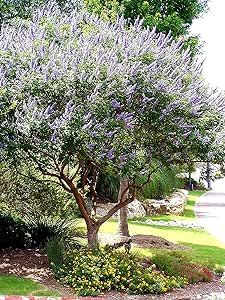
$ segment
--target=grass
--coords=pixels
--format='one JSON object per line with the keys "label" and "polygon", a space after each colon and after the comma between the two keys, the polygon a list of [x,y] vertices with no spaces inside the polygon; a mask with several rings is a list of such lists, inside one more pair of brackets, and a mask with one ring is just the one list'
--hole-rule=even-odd
{"label": "grass", "polygon": [[0,275],[0,295],[6,295],[27,296],[45,296],[56,297],[61,295],[56,291],[52,291],[44,287],[38,283],[33,281],[29,279],[8,275]]}
{"label": "grass", "polygon": [[[183,250],[187,255],[191,256],[192,260],[198,262],[202,263],[206,265],[225,264],[225,246],[207,232],[203,230],[184,228],[173,227],[155,226],[144,224],[133,223],[132,221],[129,221],[129,229],[131,235],[139,234],[143,234],[159,236],[164,238],[174,243],[183,244],[191,248],[188,250]],[[105,233],[115,233],[117,229],[117,222],[113,220],[110,220],[103,225],[100,232]],[[156,253],[163,250],[151,249],[135,249],[135,251],[142,255],[150,257]]]}

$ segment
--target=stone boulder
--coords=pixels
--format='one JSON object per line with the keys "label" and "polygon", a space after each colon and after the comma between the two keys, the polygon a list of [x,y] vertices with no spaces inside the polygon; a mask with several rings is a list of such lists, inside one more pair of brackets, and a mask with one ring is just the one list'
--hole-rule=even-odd
{"label": "stone boulder", "polygon": [[[135,199],[134,201],[129,204],[128,205],[128,218],[133,219],[131,218],[138,217],[142,217],[146,216],[146,211],[143,205],[139,200]],[[98,204],[97,208],[96,209],[96,215],[100,217],[106,215],[109,210],[116,204],[113,203],[108,203],[104,204]],[[112,216],[112,218],[117,219],[118,217],[118,212]]]}
{"label": "stone boulder", "polygon": [[187,199],[188,193],[188,191],[184,190],[179,190],[175,192],[170,196],[165,199],[161,200],[151,199],[146,199],[143,203],[147,215],[171,214],[179,215],[183,213]]}

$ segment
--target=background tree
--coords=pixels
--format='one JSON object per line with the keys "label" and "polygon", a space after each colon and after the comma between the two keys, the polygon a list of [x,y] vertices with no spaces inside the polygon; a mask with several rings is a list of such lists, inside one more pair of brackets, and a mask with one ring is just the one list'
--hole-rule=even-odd
{"label": "background tree", "polygon": [[[30,21],[16,23],[14,27],[4,26],[0,37],[1,53],[0,85],[1,105],[12,109],[3,115],[4,121],[1,125],[1,146],[19,170],[21,164],[35,170],[34,175],[49,181],[58,182],[62,188],[73,196],[86,223],[89,247],[96,247],[99,227],[121,208],[134,200],[137,189],[141,187],[135,179],[145,173],[150,178],[152,162],[156,160],[170,162],[186,155],[192,149],[193,153],[199,153],[199,149],[207,149],[214,141],[215,137],[212,133],[222,117],[218,110],[223,104],[223,99],[209,90],[202,81],[201,66],[196,62],[191,62],[190,52],[182,50],[182,44],[173,42],[169,37],[144,28],[138,20],[128,30],[123,17],[112,25],[90,15],[85,11],[74,11],[69,14],[63,14],[56,6],[37,12]],[[121,179],[129,177],[129,183],[120,200],[106,215],[98,219],[94,216],[89,204],[95,209],[97,200],[96,185],[99,171],[118,175]],[[130,197],[123,201],[123,195],[129,189]]]}
{"label": "background tree", "polygon": [[97,13],[105,18],[114,19],[117,13],[121,14],[132,23],[138,18],[143,18],[145,26],[149,26],[151,28],[156,27],[159,32],[167,33],[172,32],[173,36],[175,37],[186,34],[188,29],[192,23],[192,21],[200,16],[207,8],[207,0],[171,0],[115,0],[111,1],[103,0],[84,0],[88,8],[93,12]]}

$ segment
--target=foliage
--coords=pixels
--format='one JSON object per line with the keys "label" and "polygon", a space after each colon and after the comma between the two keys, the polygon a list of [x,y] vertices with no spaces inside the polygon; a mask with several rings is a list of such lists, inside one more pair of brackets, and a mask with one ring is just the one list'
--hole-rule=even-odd
{"label": "foliage", "polygon": [[4,275],[0,275],[0,291],[1,295],[6,295],[37,296],[49,296],[56,297],[61,295],[56,291],[53,291],[44,287],[38,283],[30,279],[17,277],[15,276]]}
{"label": "foliage", "polygon": [[51,184],[47,181],[42,180],[42,178],[34,178],[28,168],[20,167],[20,170],[15,170],[15,167],[8,164],[2,164],[0,168],[0,196],[1,206],[4,206],[9,211],[18,214],[22,217],[27,214],[28,210],[32,215],[32,212],[39,212],[40,214],[52,217],[59,216],[63,218],[74,217],[79,217],[80,213],[75,202],[74,201],[72,196],[56,184]]}
{"label": "foliage", "polygon": [[[193,186],[193,189],[198,190],[207,190],[207,189],[204,184],[204,183],[196,181],[195,179],[191,178],[191,182]],[[184,188],[187,189],[191,188],[190,187],[190,181],[188,177],[183,177],[182,179],[184,184]]]}
{"label": "foliage", "polygon": [[[13,27],[3,26],[0,43],[1,47],[0,57],[1,61],[0,79],[1,107],[6,111],[0,124],[1,147],[16,166],[26,165],[34,176],[41,177],[59,184],[76,199],[80,210],[87,224],[88,232],[96,232],[103,223],[120,208],[133,200],[136,187],[134,177],[149,173],[152,161],[157,160],[169,163],[186,159],[190,153],[198,155],[206,153],[215,140],[214,130],[223,117],[220,112],[223,108],[223,98],[212,91],[202,81],[201,63],[192,59],[190,53],[182,50],[182,44],[174,42],[170,37],[142,28],[142,23],[138,20],[129,29],[123,18],[118,19],[114,25],[106,23],[94,16],[89,15],[86,11],[73,11],[69,14],[62,13],[55,5],[35,13],[30,21],[20,21]],[[121,177],[130,176],[129,187],[132,192],[132,197],[112,208],[107,215],[96,221],[87,206],[88,196],[92,202],[96,202],[96,181],[100,171]]]}
{"label": "foliage", "polygon": [[63,219],[59,217],[55,217],[43,216],[40,212],[28,211],[26,215],[21,218],[6,211],[0,211],[0,249],[11,248],[15,249],[18,248],[38,248],[45,247],[48,240],[56,236],[58,236],[65,243],[69,245],[72,243],[77,243],[77,237],[83,235],[82,231],[78,227],[76,221],[73,220]]}
{"label": "foliage", "polygon": [[129,19],[130,22],[133,23],[137,17],[144,19],[144,25],[152,28],[155,26],[157,27],[158,31],[162,32],[167,33],[171,31],[174,36],[184,35],[187,31],[187,30],[192,23],[193,19],[197,18],[200,14],[206,10],[207,6],[207,1],[203,0],[186,1],[184,0],[180,1],[160,0],[115,0],[111,1],[103,0],[84,0],[89,10],[98,14],[105,18],[115,19],[117,13],[124,15],[125,18]]}
{"label": "foliage", "polygon": [[81,239],[74,238],[66,238],[63,236],[54,236],[48,240],[46,247],[46,251],[48,256],[49,261],[53,264],[58,268],[63,267],[64,259],[64,254],[72,249],[80,249],[83,247]]}
{"label": "foliage", "polygon": [[[177,167],[172,167],[161,166],[152,174],[150,182],[145,185],[138,193],[138,198],[143,199],[160,199],[171,194],[175,189],[179,188],[183,188],[184,184],[184,179],[179,177]],[[117,202],[119,181],[118,177],[106,175],[102,174],[99,178],[97,185],[97,190],[100,197],[103,201],[111,200],[109,202]],[[147,181],[147,176],[143,176],[138,180],[142,183]]]}
{"label": "foliage", "polygon": [[30,236],[27,229],[26,225],[21,219],[10,214],[6,212],[1,211],[0,214],[0,249],[3,249],[11,247],[12,248],[25,248],[29,246]]}
{"label": "foliage", "polygon": [[222,276],[224,272],[225,267],[222,265],[217,264],[215,265],[213,270],[216,275]]}
{"label": "foliage", "polygon": [[[140,192],[139,195],[142,199],[160,199],[171,194],[176,188],[182,188],[183,186],[183,179],[179,178],[177,175],[177,170],[174,168],[164,167],[159,168],[156,172],[152,174],[151,181],[147,184],[144,187]],[[144,181],[144,177],[142,180]]]}
{"label": "foliage", "polygon": [[100,249],[90,252],[92,251],[82,250],[75,250],[65,253],[64,261],[63,265],[58,266],[53,263],[53,269],[57,277],[67,284],[74,288],[76,293],[83,296],[96,295],[103,291],[112,290],[110,289],[123,291],[132,294],[162,293],[174,288],[183,287],[186,281],[180,278],[169,277],[141,266],[139,259],[133,255],[118,251],[114,251],[107,249]]}
{"label": "foliage", "polygon": [[165,272],[166,275],[178,277],[179,276],[186,278],[190,283],[194,283],[202,281],[206,281],[207,282],[211,281],[213,277],[213,273],[208,269],[207,268],[192,262],[188,257],[183,254],[176,252],[167,252],[169,253],[158,254],[154,256],[153,255],[152,261],[160,270]]}
{"label": "foliage", "polygon": [[197,18],[207,10],[207,0],[182,1],[174,0],[176,1],[152,0],[114,0],[110,1],[104,0],[83,0],[86,6],[89,11],[98,15],[105,20],[115,21],[117,19],[117,15],[123,15],[128,21],[132,25],[136,18],[140,18],[143,19],[143,26],[151,28],[156,27],[157,32],[172,33],[173,37],[176,38],[182,39],[184,43],[183,47],[185,49],[189,48],[192,56],[194,57],[201,52],[202,45],[200,43],[198,36],[188,36],[188,30],[193,20]]}
{"label": "foliage", "polygon": [[99,198],[105,202],[105,201],[116,202],[118,201],[118,195],[119,179],[117,176],[113,176],[108,174],[100,174],[98,180],[96,188],[96,190],[98,193]]}
{"label": "foliage", "polygon": [[77,228],[77,223],[73,220],[63,219],[59,217],[50,217],[42,215],[38,212],[33,212],[32,214],[28,214],[24,216],[24,220],[31,236],[32,242],[31,247],[44,248],[47,244],[48,240],[56,236],[60,237],[65,242],[69,240],[74,240],[80,233]]}

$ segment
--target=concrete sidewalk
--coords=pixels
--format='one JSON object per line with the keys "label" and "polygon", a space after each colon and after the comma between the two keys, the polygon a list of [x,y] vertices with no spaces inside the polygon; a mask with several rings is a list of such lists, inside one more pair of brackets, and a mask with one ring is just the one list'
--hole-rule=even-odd
{"label": "concrete sidewalk", "polygon": [[200,225],[201,225],[224,244],[225,244],[225,179],[218,179],[213,185],[213,189],[202,196],[200,198],[196,205],[195,210],[197,216],[199,220]]}

